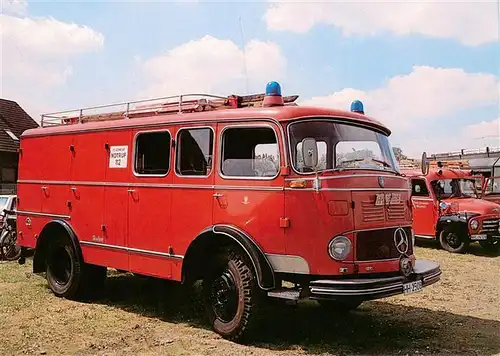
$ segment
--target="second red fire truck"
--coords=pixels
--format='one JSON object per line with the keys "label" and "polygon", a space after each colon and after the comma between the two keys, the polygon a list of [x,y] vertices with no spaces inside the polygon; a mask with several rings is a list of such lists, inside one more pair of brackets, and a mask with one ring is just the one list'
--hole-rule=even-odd
{"label": "second red fire truck", "polygon": [[278,83],[271,81],[262,95],[194,98],[186,95],[142,103],[126,103],[121,110],[111,107],[78,110],[76,114],[60,113],[42,116],[42,128],[27,131],[21,136],[18,189],[18,240],[23,248],[35,248],[33,272],[46,272],[49,286],[57,296],[71,298],[86,296],[104,283],[107,267],[187,283],[203,279],[204,299],[209,319],[214,329],[225,338],[240,340],[250,326],[262,296],[294,300],[313,299],[325,304],[351,310],[366,300],[416,292],[440,279],[439,263],[415,259],[413,248],[412,215],[409,182],[399,173],[389,140],[390,130],[380,123],[364,115],[362,104],[356,100],[349,111],[294,105],[295,97],[283,97]]}

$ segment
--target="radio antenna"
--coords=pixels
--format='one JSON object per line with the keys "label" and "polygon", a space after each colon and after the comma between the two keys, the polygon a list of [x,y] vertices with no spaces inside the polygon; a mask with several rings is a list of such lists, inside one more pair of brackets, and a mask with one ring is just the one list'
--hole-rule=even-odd
{"label": "radio antenna", "polygon": [[240,15],[239,20],[240,31],[241,37],[241,41],[243,56],[243,63],[245,79],[245,86],[246,94],[248,94],[248,76],[246,59],[245,44],[243,32],[242,19]]}

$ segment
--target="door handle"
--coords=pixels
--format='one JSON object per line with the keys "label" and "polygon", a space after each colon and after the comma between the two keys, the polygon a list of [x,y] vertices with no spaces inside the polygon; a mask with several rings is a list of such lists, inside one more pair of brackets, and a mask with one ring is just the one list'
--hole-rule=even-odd
{"label": "door handle", "polygon": [[217,198],[225,196],[224,195],[220,193],[215,193],[214,192],[213,197]]}
{"label": "door handle", "polygon": [[132,193],[136,192],[135,191],[134,189],[128,189],[127,192]]}

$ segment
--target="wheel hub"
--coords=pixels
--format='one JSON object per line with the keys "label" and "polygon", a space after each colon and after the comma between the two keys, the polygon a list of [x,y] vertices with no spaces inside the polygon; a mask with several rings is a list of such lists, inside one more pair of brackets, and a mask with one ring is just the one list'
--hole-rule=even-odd
{"label": "wheel hub", "polygon": [[237,308],[237,296],[235,283],[232,274],[226,270],[217,278],[213,280],[211,297],[214,311],[218,318],[226,322],[232,320],[236,314]]}

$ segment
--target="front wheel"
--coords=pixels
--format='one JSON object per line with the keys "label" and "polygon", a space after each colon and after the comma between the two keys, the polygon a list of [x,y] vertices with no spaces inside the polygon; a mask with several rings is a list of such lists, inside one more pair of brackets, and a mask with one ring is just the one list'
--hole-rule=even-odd
{"label": "front wheel", "polygon": [[456,253],[462,253],[466,251],[469,245],[469,241],[467,237],[457,231],[450,229],[445,229],[440,232],[439,238],[440,244],[442,248],[449,252]]}
{"label": "front wheel", "polygon": [[203,284],[203,292],[205,307],[211,324],[214,330],[224,338],[234,341],[240,341],[251,324],[250,322],[256,312],[256,291],[254,274],[250,266],[239,252],[231,251],[217,259],[212,269],[204,279]]}

